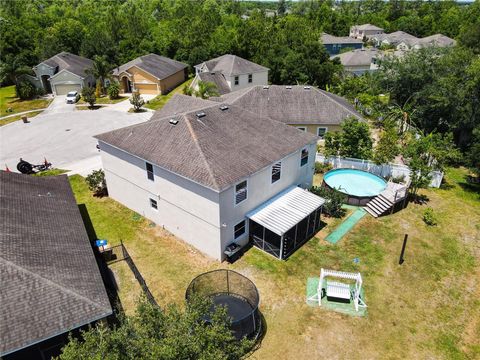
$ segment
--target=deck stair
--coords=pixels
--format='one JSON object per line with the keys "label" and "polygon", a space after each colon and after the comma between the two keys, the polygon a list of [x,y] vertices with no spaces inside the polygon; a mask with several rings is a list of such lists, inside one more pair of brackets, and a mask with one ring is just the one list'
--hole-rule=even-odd
{"label": "deck stair", "polygon": [[403,185],[392,183],[394,182],[388,182],[386,188],[379,195],[375,197],[371,200],[364,206],[364,210],[371,215],[376,218],[380,216],[384,215],[392,211],[394,206],[405,199],[407,195],[407,187]]}

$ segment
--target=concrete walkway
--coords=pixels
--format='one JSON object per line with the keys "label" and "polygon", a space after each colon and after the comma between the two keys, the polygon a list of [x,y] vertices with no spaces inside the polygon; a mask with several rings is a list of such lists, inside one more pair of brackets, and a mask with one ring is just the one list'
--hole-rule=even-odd
{"label": "concrete walkway", "polygon": [[324,239],[333,244],[335,244],[342,238],[366,215],[366,211],[362,208],[358,208],[357,210],[346,219],[331,233]]}
{"label": "concrete walkway", "polygon": [[27,111],[16,113],[9,115],[1,117],[0,116],[0,120],[6,119],[12,117],[26,114],[39,111],[43,111],[47,109],[48,108],[41,108],[39,109],[29,110]]}

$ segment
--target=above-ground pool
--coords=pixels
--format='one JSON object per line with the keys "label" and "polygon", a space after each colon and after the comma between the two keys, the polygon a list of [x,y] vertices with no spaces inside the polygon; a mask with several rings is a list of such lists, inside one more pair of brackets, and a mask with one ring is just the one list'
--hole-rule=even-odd
{"label": "above-ground pool", "polygon": [[378,176],[362,170],[341,168],[328,171],[324,176],[322,186],[339,191],[347,196],[346,204],[362,206],[369,202],[374,197],[381,193],[386,188],[387,182],[382,178]]}

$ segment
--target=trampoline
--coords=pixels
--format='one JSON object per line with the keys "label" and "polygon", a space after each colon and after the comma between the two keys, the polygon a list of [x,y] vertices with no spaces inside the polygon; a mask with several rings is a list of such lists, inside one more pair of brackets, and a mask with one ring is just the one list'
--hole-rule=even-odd
{"label": "trampoline", "polygon": [[[213,303],[211,310],[213,312],[216,306],[224,306],[231,321],[231,329],[235,337],[239,340],[244,337],[253,338],[257,337],[261,329],[261,320],[258,308],[259,302],[259,295],[256,287],[252,281],[240,274],[234,271],[225,269],[221,269],[208,272],[200,275],[193,279],[186,291],[186,298],[187,304],[191,297],[196,296],[207,297],[211,299]],[[208,313],[205,317],[208,324],[210,318]]]}

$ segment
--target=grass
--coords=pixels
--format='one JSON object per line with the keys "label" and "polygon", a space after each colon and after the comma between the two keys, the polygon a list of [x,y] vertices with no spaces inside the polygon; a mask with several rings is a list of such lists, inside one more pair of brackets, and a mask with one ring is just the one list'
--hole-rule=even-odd
{"label": "grass", "polygon": [[144,105],[144,107],[145,107],[152,110],[157,110],[162,108],[174,94],[178,93],[182,93],[184,86],[189,86],[193,79],[188,80],[177,87],[169,93],[165,95],[159,95]]}
{"label": "grass", "polygon": [[51,169],[49,170],[48,170],[36,173],[34,176],[42,177],[51,176],[55,176],[63,174],[69,171],[70,170],[60,169]]}
{"label": "grass", "polygon": [[[260,308],[266,320],[267,330],[265,338],[253,357],[260,359],[298,359],[335,358],[390,359],[399,358],[422,359],[472,359],[480,357],[480,288],[478,281],[480,274],[480,252],[478,246],[480,235],[480,186],[471,186],[465,181],[465,169],[449,169],[446,174],[446,187],[439,189],[421,190],[429,200],[427,205],[410,204],[406,209],[378,220],[366,215],[336,246],[323,240],[342,220],[324,218],[325,227],[286,261],[279,261],[257,249],[251,249],[238,261],[232,265],[215,262],[160,228],[151,226],[150,222],[109,198],[96,198],[91,195],[82,177],[77,175],[70,178],[78,202],[86,205],[99,239],[106,238],[113,244],[123,240],[153,294],[162,306],[171,302],[184,303],[184,291],[192,278],[199,273],[217,268],[235,269],[253,280],[259,289],[261,300]],[[307,277],[318,276],[321,267],[362,273],[368,309],[367,318],[355,318],[307,306],[305,302],[305,288]],[[125,308],[131,313],[139,291],[126,268],[117,265],[112,269],[120,286],[120,297]],[[438,226],[428,227],[421,219],[426,206],[432,207],[438,218]],[[398,259],[405,232],[409,234],[404,265],[398,265]],[[352,261],[357,257],[361,260],[358,264]]]}
{"label": "grass", "polygon": [[[0,120],[0,126],[2,126],[16,121],[21,120],[21,119],[23,115],[15,115],[17,116],[12,116],[7,118],[1,119]],[[26,115],[28,119],[32,118],[43,112],[43,110],[38,110],[40,111],[36,111],[26,114],[24,115]]]}
{"label": "grass", "polygon": [[[0,88],[0,117],[26,111],[46,108],[52,100],[41,99],[21,100],[15,96],[15,86],[9,86]],[[7,108],[11,108],[13,112],[7,112]]]}

